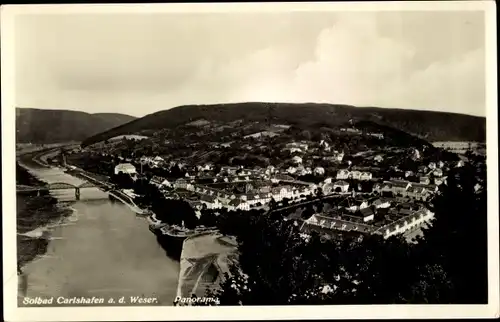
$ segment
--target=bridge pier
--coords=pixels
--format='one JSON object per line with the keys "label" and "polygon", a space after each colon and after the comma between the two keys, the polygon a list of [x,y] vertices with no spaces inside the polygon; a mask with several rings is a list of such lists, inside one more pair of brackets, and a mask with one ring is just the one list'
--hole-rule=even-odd
{"label": "bridge pier", "polygon": [[80,200],[80,189],[81,188],[77,187],[75,189],[75,194],[76,200]]}

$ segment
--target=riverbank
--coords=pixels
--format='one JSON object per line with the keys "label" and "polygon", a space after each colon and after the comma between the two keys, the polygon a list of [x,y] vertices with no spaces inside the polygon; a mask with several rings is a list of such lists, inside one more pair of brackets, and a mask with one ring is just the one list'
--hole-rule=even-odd
{"label": "riverbank", "polygon": [[[41,228],[58,221],[72,213],[72,210],[63,204],[59,204],[56,199],[46,192],[40,195],[36,193],[30,194],[17,194],[16,199],[17,258],[20,269],[38,256],[44,254],[47,250],[49,240],[47,235]],[[16,183],[19,184],[33,186],[40,186],[46,183],[37,178],[19,164],[16,167]]]}

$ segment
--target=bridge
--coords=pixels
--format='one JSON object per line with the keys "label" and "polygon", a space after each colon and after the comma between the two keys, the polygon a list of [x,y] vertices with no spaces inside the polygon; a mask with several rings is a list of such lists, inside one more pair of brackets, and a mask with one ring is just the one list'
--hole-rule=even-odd
{"label": "bridge", "polygon": [[105,188],[106,186],[93,183],[87,181],[79,185],[73,185],[68,183],[62,182],[57,182],[48,184],[46,185],[38,186],[16,185],[16,192],[36,192],[40,193],[42,191],[65,190],[72,189],[76,190],[75,191],[75,196],[78,201],[80,198],[80,189],[87,188]]}

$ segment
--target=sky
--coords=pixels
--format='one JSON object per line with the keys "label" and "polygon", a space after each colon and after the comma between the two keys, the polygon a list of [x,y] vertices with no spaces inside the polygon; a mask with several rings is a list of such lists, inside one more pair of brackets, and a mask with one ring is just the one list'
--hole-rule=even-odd
{"label": "sky", "polygon": [[79,110],[91,113],[110,112],[140,116],[182,105],[256,101],[279,102],[315,102],[441,111],[486,116],[485,79],[485,40],[484,13],[479,11],[325,12],[281,12],[256,13],[188,13],[84,14],[28,14],[15,16],[15,100],[18,107]]}

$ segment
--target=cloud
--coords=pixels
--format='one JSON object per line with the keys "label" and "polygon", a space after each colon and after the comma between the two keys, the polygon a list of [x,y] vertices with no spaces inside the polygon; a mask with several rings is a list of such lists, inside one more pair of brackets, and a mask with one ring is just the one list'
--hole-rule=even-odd
{"label": "cloud", "polygon": [[340,20],[334,25],[321,31],[316,38],[315,55],[308,61],[298,62],[293,60],[288,52],[277,48],[269,48],[239,61],[222,67],[228,69],[220,77],[232,77],[234,82],[232,91],[231,100],[236,101],[254,100],[308,102],[313,101],[319,102],[342,103],[364,106],[375,106],[449,111],[468,114],[485,115],[485,54],[482,48],[470,51],[457,57],[451,53],[448,60],[436,62],[422,69],[412,69],[412,62],[418,54],[422,55],[426,48],[415,48],[411,44],[382,36],[377,31],[376,19],[358,14]]}
{"label": "cloud", "polygon": [[[205,104],[250,101],[323,102],[370,106],[438,110],[480,115],[485,115],[485,47],[476,39],[482,36],[478,17],[473,24],[465,25],[463,21],[473,21],[472,15],[458,19],[456,14],[430,16],[408,13],[409,20],[405,20],[402,13],[390,16],[373,13],[345,13],[319,16],[314,14],[224,15],[123,16],[113,17],[80,16],[72,17],[31,17],[20,25],[16,42],[16,85],[18,105],[29,107],[75,109],[93,112],[120,112],[139,116],[184,104]],[[460,30],[461,38],[448,36],[455,30]]]}

